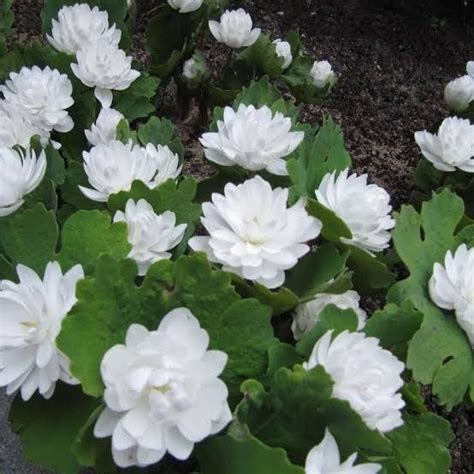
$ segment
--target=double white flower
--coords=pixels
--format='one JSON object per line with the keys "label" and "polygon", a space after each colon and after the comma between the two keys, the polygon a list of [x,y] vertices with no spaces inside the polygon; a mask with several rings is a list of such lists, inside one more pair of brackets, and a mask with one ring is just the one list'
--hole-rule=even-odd
{"label": "double white flower", "polygon": [[277,39],[272,42],[275,46],[276,54],[283,59],[282,69],[284,70],[288,68],[291,64],[293,60],[291,46],[288,42]]}
{"label": "double white flower", "polygon": [[320,444],[312,448],[308,454],[306,459],[305,470],[305,474],[377,474],[382,468],[381,464],[371,463],[366,463],[353,465],[357,458],[357,453],[351,454],[342,464],[340,461],[340,455],[338,446],[330,431],[326,428],[324,437]]}
{"label": "double white flower", "polygon": [[474,347],[474,248],[468,249],[464,244],[458,247],[454,255],[449,250],[446,254],[444,262],[444,266],[439,263],[435,263],[433,269],[433,274],[429,281],[429,291],[431,298],[435,304],[441,308],[454,311],[459,325],[463,328],[467,335],[472,346]]}
{"label": "double white flower", "polygon": [[257,109],[252,105],[248,106],[241,104],[236,112],[230,107],[225,107],[223,121],[217,122],[218,132],[214,133],[205,133],[200,140],[205,148],[204,152],[207,159],[220,165],[225,166],[239,165],[245,169],[253,171],[265,170],[277,175],[287,175],[286,162],[283,158],[292,153],[301,143],[304,138],[304,132],[291,132],[292,124],[291,119],[278,112],[274,116],[270,108],[266,106]]}
{"label": "double white flower", "polygon": [[343,310],[350,309],[354,310],[358,318],[358,325],[357,329],[360,330],[364,328],[366,322],[367,316],[364,310],[360,308],[359,304],[360,300],[360,295],[355,291],[349,290],[341,294],[317,294],[314,299],[307,303],[304,303],[297,306],[291,328],[294,336],[295,340],[299,340],[304,334],[312,330],[320,319],[320,315],[327,306],[332,304]]}
{"label": "double white flower", "polygon": [[208,333],[200,327],[199,321],[184,307],[172,311],[163,318],[157,330],[150,331],[138,324],[131,325],[128,330],[125,345],[117,345],[108,350],[102,361],[101,374],[106,387],[104,397],[107,406],[95,424],[94,435],[99,438],[112,436],[112,452],[115,463],[122,468],[135,465],[143,467],[159,462],[167,452],[179,460],[187,459],[193,450],[194,444],[222,430],[230,421],[232,417],[227,401],[228,393],[226,385],[218,378],[227,363],[227,356],[224,352],[207,350],[209,343]]}
{"label": "double white flower", "polygon": [[0,100],[0,146],[13,147],[18,145],[26,149],[30,146],[31,139],[34,135],[38,135],[43,141],[47,141],[50,135],[48,131],[43,130],[39,127],[33,124],[29,115],[22,107],[11,103],[5,100]]}
{"label": "double white flower", "polygon": [[452,172],[458,169],[471,173],[474,172],[474,125],[471,124],[468,119],[462,119],[454,117],[444,119],[436,134],[432,134],[426,131],[427,130],[415,132],[415,140],[421,150],[424,157],[431,162],[436,169],[447,172]]}
{"label": "double white flower", "polygon": [[31,68],[23,67],[19,73],[12,72],[4,85],[0,86],[0,90],[7,101],[23,109],[34,126],[49,133],[53,130],[64,133],[68,132],[73,128],[74,123],[66,110],[74,104],[72,96],[72,84],[66,74],[60,74],[57,69],[53,70],[48,66],[41,70],[37,65]]}
{"label": "double white flower", "polygon": [[0,386],[7,386],[7,394],[11,394],[20,388],[23,400],[29,400],[36,390],[46,398],[52,397],[56,383],[59,379],[70,384],[80,383],[70,375],[68,359],[57,349],[55,341],[60,332],[62,322],[77,300],[75,295],[77,282],[85,276],[80,265],[76,265],[63,275],[60,266],[57,262],[50,262],[46,267],[43,280],[31,269],[22,265],[17,265],[18,283],[5,280],[0,282],[0,325],[2,329],[0,333]]}
{"label": "double white flower", "polygon": [[211,32],[216,39],[218,41],[225,44],[231,48],[236,49],[250,46],[255,43],[261,34],[261,30],[258,28],[252,29],[253,25],[251,16],[240,7],[238,10],[226,10],[221,16],[219,22],[213,20],[209,21],[209,27]]}
{"label": "double white flower", "polygon": [[96,97],[104,108],[110,107],[113,100],[112,90],[126,90],[141,74],[137,71],[132,69],[132,57],[128,55],[115,44],[112,43],[107,39],[102,38],[94,42],[87,44],[76,53],[77,64],[71,64],[71,68],[73,72],[83,83],[89,87],[95,87],[94,92]]}
{"label": "double white flower", "polygon": [[474,61],[469,61],[466,66],[466,70],[467,74],[448,83],[445,89],[444,94],[445,101],[450,109],[456,112],[464,112],[474,101]]}
{"label": "double white flower", "polygon": [[60,9],[58,13],[58,19],[52,19],[52,30],[51,35],[46,35],[49,42],[56,50],[74,55],[82,48],[89,43],[94,43],[100,39],[108,40],[111,44],[117,45],[120,41],[121,35],[121,31],[110,25],[107,11],[100,11],[97,6],[92,8],[86,3],[69,6],[65,6]]}
{"label": "double white flower", "polygon": [[319,235],[321,228],[321,222],[307,214],[302,199],[291,208],[287,207],[288,190],[280,188],[273,190],[268,182],[258,176],[237,186],[231,183],[227,184],[224,189],[224,195],[212,194],[212,202],[204,203],[202,223],[211,236],[194,236],[188,243],[195,251],[205,251],[211,261],[222,264],[225,270],[235,273],[246,279],[259,282],[269,288],[281,287],[285,279],[285,271],[293,267],[303,255],[309,252],[310,248],[306,243]]}
{"label": "double white flower", "polygon": [[100,202],[107,202],[110,195],[123,191],[129,191],[134,181],[138,180],[143,182],[152,190],[170,178],[175,179],[179,174],[180,170],[178,157],[171,152],[168,147],[147,145],[146,149],[132,144],[132,142],[125,144],[119,141],[114,140],[107,143],[101,143],[94,147],[88,152],[83,152],[84,168],[92,188],[78,186],[84,195],[90,199]]}
{"label": "double white flower", "polygon": [[41,182],[46,172],[47,163],[44,151],[41,152],[38,158],[33,150],[27,149],[24,153],[4,146],[0,146],[0,218],[13,213],[23,205],[25,196],[34,190]]}
{"label": "double white flower", "polygon": [[188,13],[193,12],[199,9],[203,5],[203,0],[168,0],[168,3],[172,9],[178,10],[181,13]]}
{"label": "double white flower", "polygon": [[106,144],[116,139],[117,133],[117,127],[119,123],[124,117],[121,113],[111,108],[102,108],[94,124],[92,124],[91,128],[84,131],[86,137],[89,143],[93,146],[101,144]]}
{"label": "double white flower", "polygon": [[315,86],[321,89],[325,87],[329,84],[333,82],[335,78],[335,74],[330,63],[325,60],[321,61],[315,61],[310,72],[311,77]]}
{"label": "double white flower", "polygon": [[167,211],[160,215],[156,214],[151,206],[146,200],[142,199],[135,203],[131,198],[126,202],[125,212],[117,211],[114,217],[114,222],[126,222],[128,229],[128,240],[132,247],[128,257],[136,261],[140,276],[145,275],[152,264],[161,260],[171,258],[172,254],[168,251],[179,245],[184,235],[187,225],[183,224],[176,226],[176,216],[172,211]]}
{"label": "double white flower", "polygon": [[352,233],[352,239],[340,238],[344,242],[359,247],[368,252],[379,252],[388,247],[391,236],[389,230],[395,226],[395,222],[390,215],[392,208],[389,203],[391,198],[384,189],[374,184],[367,184],[367,175],[358,176],[354,173],[349,177],[347,168],[336,177],[337,171],[325,176],[316,192],[316,199],[323,205],[334,212],[345,223]]}
{"label": "double white flower", "polygon": [[348,401],[354,411],[360,415],[369,428],[377,429],[381,432],[387,432],[403,424],[401,410],[405,404],[399,391],[403,385],[403,380],[400,376],[404,369],[404,364],[397,359],[392,353],[380,347],[378,338],[366,337],[363,333],[343,331],[331,341],[333,331],[328,331],[323,337],[318,340],[307,363],[303,364],[307,371],[321,364],[334,382],[332,396],[339,399]]}

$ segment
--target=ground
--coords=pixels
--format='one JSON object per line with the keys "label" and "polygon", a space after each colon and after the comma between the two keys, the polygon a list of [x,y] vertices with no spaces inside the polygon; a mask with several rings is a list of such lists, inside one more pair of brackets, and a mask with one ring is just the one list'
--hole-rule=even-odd
{"label": "ground", "polygon": [[[367,172],[371,180],[385,187],[391,194],[395,209],[409,201],[413,188],[413,172],[420,155],[413,139],[413,133],[420,129],[434,130],[447,114],[442,98],[443,88],[448,81],[463,74],[466,61],[474,58],[474,16],[459,8],[453,8],[454,0],[446,2],[451,8],[435,5],[433,0],[412,0],[407,7],[390,0],[258,0],[247,4],[257,26],[279,38],[289,29],[299,29],[306,47],[316,58],[329,60],[340,78],[335,90],[324,106],[305,106],[303,110],[304,121],[319,123],[322,115],[329,113],[340,123],[357,172]],[[448,414],[457,438],[450,449],[453,459],[452,474],[471,474],[474,463],[474,413],[462,407]],[[25,474],[44,472],[26,464],[22,459],[16,438],[8,431],[5,412],[9,403],[3,395],[0,399],[0,472]],[[13,39],[27,42],[39,35],[40,27],[39,13],[42,2],[38,0],[16,0],[15,9],[17,24]],[[187,149],[188,171],[198,175],[205,174],[206,169],[197,139],[201,131],[192,120],[184,124],[174,117]],[[147,55],[143,53],[143,29],[158,1],[138,0],[139,16],[135,38],[137,55],[145,60]],[[162,106],[168,115],[173,114],[173,104],[168,102]]]}

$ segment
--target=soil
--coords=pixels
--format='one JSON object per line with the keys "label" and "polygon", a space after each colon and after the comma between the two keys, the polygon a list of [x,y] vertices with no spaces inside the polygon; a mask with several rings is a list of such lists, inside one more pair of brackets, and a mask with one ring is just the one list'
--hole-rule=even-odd
{"label": "soil", "polygon": [[[324,114],[331,114],[341,125],[345,135],[346,145],[352,156],[357,173],[368,173],[371,180],[390,191],[395,209],[409,201],[413,188],[414,167],[421,156],[413,140],[413,132],[424,129],[434,130],[448,114],[442,99],[443,89],[448,81],[463,74],[467,60],[474,59],[474,16],[472,10],[462,8],[463,1],[447,0],[444,5],[432,0],[412,0],[407,2],[390,0],[257,0],[246,5],[256,24],[276,38],[293,29],[299,29],[306,48],[316,59],[328,59],[340,78],[328,101],[322,106],[303,106],[303,119],[310,123],[319,123]],[[465,407],[458,407],[450,413],[441,413],[450,419],[457,437],[450,448],[453,462],[451,472],[457,474],[472,474],[474,464],[474,413]],[[17,0],[14,5],[16,25],[10,41],[28,43],[40,37],[40,18],[41,0]],[[5,417],[0,416],[0,473],[40,473],[44,471],[28,466],[20,455],[17,440],[9,431]],[[197,139],[202,131],[192,117],[185,122],[173,117],[186,147],[187,172],[200,176],[208,174],[210,168],[202,161],[202,152]],[[159,2],[155,0],[138,0],[137,30],[134,36],[134,54],[143,62],[147,61],[143,31],[152,11]],[[173,105],[168,96],[158,111],[173,115]],[[0,415],[7,413],[8,399],[0,395]]]}

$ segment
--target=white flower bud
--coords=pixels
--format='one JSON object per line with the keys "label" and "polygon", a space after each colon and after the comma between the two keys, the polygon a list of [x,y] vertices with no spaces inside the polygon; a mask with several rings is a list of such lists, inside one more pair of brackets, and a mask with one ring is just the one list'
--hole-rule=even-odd
{"label": "white flower bud", "polygon": [[334,80],[335,75],[329,62],[324,60],[325,61],[315,61],[312,68],[310,72],[310,76],[312,77],[314,85],[318,88],[323,88],[325,87]]}
{"label": "white flower bud", "polygon": [[474,77],[470,75],[466,75],[449,82],[446,86],[444,92],[444,99],[449,109],[458,112],[462,112],[469,107],[470,103],[474,101]]}
{"label": "white flower bud", "polygon": [[275,46],[276,52],[278,56],[284,60],[282,67],[283,70],[287,69],[291,65],[293,58],[291,49],[291,45],[287,42],[280,39],[277,39],[272,42]]}

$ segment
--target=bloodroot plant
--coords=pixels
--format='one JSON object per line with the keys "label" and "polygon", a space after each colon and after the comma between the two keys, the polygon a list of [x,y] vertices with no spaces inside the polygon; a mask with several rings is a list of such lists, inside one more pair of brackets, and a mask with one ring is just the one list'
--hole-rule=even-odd
{"label": "bloodroot plant", "polygon": [[[162,472],[315,474],[336,472],[432,474],[449,472],[449,445],[454,437],[447,421],[424,406],[422,383],[446,409],[472,401],[473,281],[473,225],[462,199],[447,188],[437,193],[417,211],[410,205],[393,214],[389,194],[367,176],[355,173],[339,126],[328,116],[319,125],[300,123],[298,103],[321,101],[335,84],[336,75],[328,61],[308,58],[295,32],[279,39],[266,35],[243,8],[225,11],[225,2],[213,0],[169,0],[159,5],[147,28],[151,62],[147,70],[130,53],[135,4],[126,0],[76,2],[46,0],[42,13],[44,43],[6,49],[4,38],[13,21],[8,0],[0,8],[0,384],[14,398],[8,416],[29,460],[55,472],[73,474],[92,467],[97,472]],[[160,115],[159,95],[172,79],[177,83],[178,103],[194,97],[212,117],[197,134],[212,173],[199,181],[186,174],[184,147],[171,121]],[[440,173],[471,173],[473,149],[472,124],[454,117],[441,125],[438,135],[416,134],[423,154]],[[370,314],[366,299],[385,301],[387,305]],[[195,47],[212,43],[208,58]],[[217,41],[225,53],[212,58]],[[393,273],[405,265],[404,280]]]}

